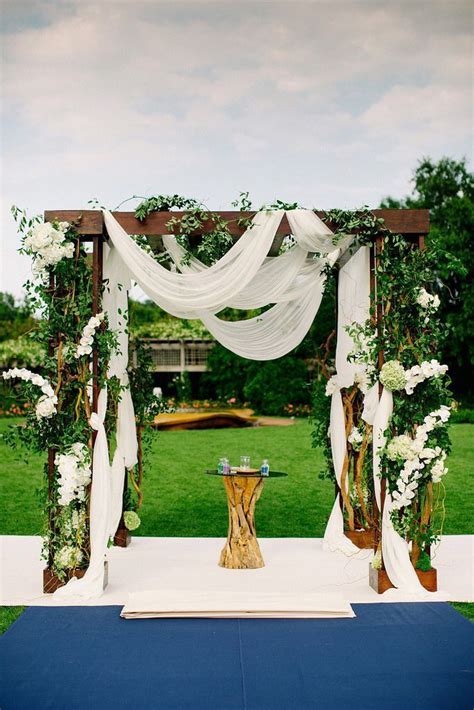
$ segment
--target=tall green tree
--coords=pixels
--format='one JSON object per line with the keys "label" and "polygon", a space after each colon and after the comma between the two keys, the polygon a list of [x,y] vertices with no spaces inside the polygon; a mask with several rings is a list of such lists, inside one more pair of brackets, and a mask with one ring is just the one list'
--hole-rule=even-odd
{"label": "tall green tree", "polygon": [[24,302],[17,302],[12,294],[5,292],[0,292],[0,341],[9,340],[16,338],[30,331],[35,328],[36,322],[32,314],[30,307]]}
{"label": "tall green tree", "polygon": [[381,207],[404,208],[430,208],[431,228],[427,244],[438,256],[437,283],[433,285],[441,297],[441,315],[447,326],[447,336],[443,345],[444,360],[449,366],[456,394],[463,399],[473,401],[474,387],[470,374],[474,361],[474,294],[472,286],[474,267],[474,250],[472,244],[474,232],[474,174],[469,171],[466,159],[456,160],[445,157],[436,162],[428,157],[420,161],[413,174],[413,188],[411,194],[401,199],[387,197],[382,202]]}

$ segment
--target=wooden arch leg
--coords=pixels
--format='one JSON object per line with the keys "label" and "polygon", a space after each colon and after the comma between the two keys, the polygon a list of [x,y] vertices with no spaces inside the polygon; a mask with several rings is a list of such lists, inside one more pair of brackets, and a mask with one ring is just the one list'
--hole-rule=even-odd
{"label": "wooden arch leg", "polygon": [[227,492],[229,516],[229,525],[227,541],[221,553],[219,566],[233,569],[254,569],[264,567],[264,563],[256,535],[254,517],[255,505],[260,496],[263,489],[264,479],[260,477],[236,476],[230,476],[222,478]]}

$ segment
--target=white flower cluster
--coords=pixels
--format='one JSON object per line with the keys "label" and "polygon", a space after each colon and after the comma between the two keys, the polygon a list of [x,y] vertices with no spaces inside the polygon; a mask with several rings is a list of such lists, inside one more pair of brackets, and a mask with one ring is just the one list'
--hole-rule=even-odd
{"label": "white flower cluster", "polygon": [[83,555],[80,549],[72,546],[66,545],[57,552],[55,556],[55,565],[60,569],[75,569],[82,561]]}
{"label": "white flower cluster", "polygon": [[76,348],[75,357],[78,358],[82,356],[91,354],[93,341],[96,329],[100,326],[104,319],[104,313],[102,312],[95,316],[91,317],[82,332],[80,343]]}
{"label": "white flower cluster", "polygon": [[84,501],[85,497],[85,490],[91,479],[90,455],[87,446],[80,442],[72,444],[66,453],[56,455],[55,459],[55,463],[60,474],[58,484],[59,497],[58,501],[60,505],[65,506],[74,500]]}
{"label": "white flower cluster", "polygon": [[363,394],[367,394],[369,387],[369,378],[368,373],[366,367],[357,367],[354,377],[354,383],[359,389]]}
{"label": "white flower cluster", "polygon": [[431,464],[431,478],[434,483],[438,483],[448,470],[445,466],[446,453],[438,446],[434,448],[426,447],[429,432],[447,422],[450,416],[450,408],[444,405],[439,409],[434,411],[425,417],[423,424],[417,427],[414,439],[405,434],[393,438],[387,446],[387,455],[390,460],[405,460],[397,482],[397,489],[392,493],[392,497],[395,509],[399,509],[409,505],[414,497],[419,484],[419,480],[422,476],[421,470]]}
{"label": "white flower cluster", "polygon": [[438,309],[440,305],[440,300],[438,296],[430,294],[425,288],[421,288],[418,293],[416,301],[423,309],[427,310],[434,311]]}
{"label": "white flower cluster", "polygon": [[439,483],[444,475],[448,472],[448,468],[445,465],[445,461],[447,456],[446,452],[442,451],[438,458],[431,468],[431,474],[433,483]]}
{"label": "white flower cluster", "polygon": [[55,265],[64,258],[71,258],[74,254],[74,243],[66,241],[65,233],[70,225],[66,222],[60,222],[55,226],[49,222],[37,224],[32,228],[25,239],[23,244],[25,248],[31,252],[34,258],[33,271],[42,277],[46,276],[46,267]]}
{"label": "white flower cluster", "polygon": [[[364,395],[367,393],[369,388],[369,379],[366,367],[364,366],[360,366],[356,368],[354,375],[354,383]],[[325,392],[326,396],[331,396],[339,387],[338,379],[335,373],[327,382]]]}
{"label": "white flower cluster", "polygon": [[331,396],[338,388],[338,384],[337,375],[333,375],[327,382],[325,392],[326,396]]}
{"label": "white flower cluster", "polygon": [[425,361],[420,364],[422,365],[416,365],[405,371],[406,382],[405,389],[406,393],[409,395],[413,394],[414,388],[419,384],[425,380],[432,377],[438,377],[444,375],[448,369],[448,365],[441,365],[435,358],[430,361]]}
{"label": "white flower cluster", "polygon": [[58,400],[50,383],[40,375],[24,368],[14,368],[3,372],[3,378],[6,380],[16,378],[31,382],[32,384],[41,388],[43,394],[37,402],[35,411],[37,419],[48,418],[56,414],[56,405]]}
{"label": "white flower cluster", "polygon": [[348,437],[348,441],[352,446],[355,451],[359,450],[363,440],[363,435],[358,427],[353,426],[353,427]]}

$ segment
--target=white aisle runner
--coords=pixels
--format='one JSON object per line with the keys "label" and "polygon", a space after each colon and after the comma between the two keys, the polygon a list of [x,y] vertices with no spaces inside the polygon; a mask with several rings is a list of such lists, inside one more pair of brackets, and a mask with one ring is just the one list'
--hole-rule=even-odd
{"label": "white aisle runner", "polygon": [[[303,595],[310,594],[323,607],[330,603],[335,605],[358,603],[415,601],[410,596],[393,589],[379,596],[368,585],[368,568],[372,553],[366,550],[353,556],[323,551],[322,538],[261,538],[259,542],[266,566],[257,570],[229,570],[220,568],[217,563],[224,540],[217,538],[155,538],[135,537],[128,549],[113,548],[108,551],[109,565],[109,583],[102,597],[92,601],[87,605],[125,605],[132,594],[157,591],[161,594],[187,595],[192,607],[200,594],[209,595],[208,600],[230,595],[243,595],[249,600],[248,609],[263,595],[279,594],[290,612],[290,599],[294,600],[293,611],[297,612]],[[17,536],[2,536],[0,540],[0,605],[71,605],[71,602],[59,602],[50,595],[42,595],[42,571],[45,563],[40,559],[41,541],[39,537]],[[474,536],[443,536],[440,546],[435,550],[434,565],[438,571],[438,587],[443,592],[430,600],[474,601],[473,574],[473,550]]]}

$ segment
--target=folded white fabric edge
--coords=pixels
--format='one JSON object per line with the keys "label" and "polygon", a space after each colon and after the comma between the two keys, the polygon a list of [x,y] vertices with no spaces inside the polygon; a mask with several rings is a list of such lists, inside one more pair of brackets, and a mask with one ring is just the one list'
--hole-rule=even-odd
{"label": "folded white fabric edge", "polygon": [[184,591],[176,589],[138,592],[129,594],[128,600],[121,612],[122,618],[199,617],[215,618],[224,617],[236,618],[252,616],[264,618],[316,618],[344,617],[351,618],[355,615],[350,604],[340,595],[325,595],[309,592],[298,593],[290,592],[240,592],[235,591],[223,592],[188,590]]}

